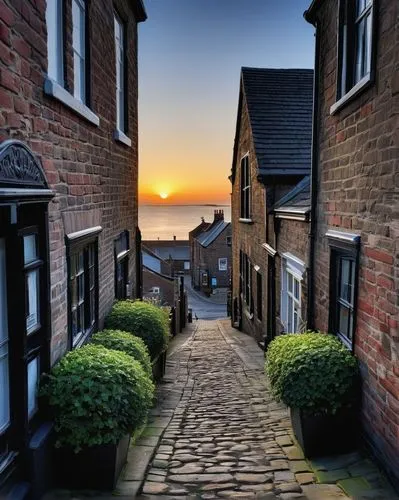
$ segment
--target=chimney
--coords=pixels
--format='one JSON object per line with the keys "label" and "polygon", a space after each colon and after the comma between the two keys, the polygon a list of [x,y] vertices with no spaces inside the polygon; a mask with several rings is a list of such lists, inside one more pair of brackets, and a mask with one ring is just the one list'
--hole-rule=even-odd
{"label": "chimney", "polygon": [[215,210],[214,213],[214,222],[219,221],[223,221],[224,219],[224,212],[221,208],[220,210]]}
{"label": "chimney", "polygon": [[173,240],[176,241],[176,235],[173,235]]}

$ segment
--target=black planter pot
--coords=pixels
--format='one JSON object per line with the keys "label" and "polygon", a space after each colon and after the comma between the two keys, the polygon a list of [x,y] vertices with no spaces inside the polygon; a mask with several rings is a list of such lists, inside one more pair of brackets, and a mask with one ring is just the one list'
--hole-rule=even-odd
{"label": "black planter pot", "polygon": [[303,451],[306,457],[313,457],[330,455],[349,452],[356,448],[358,444],[359,429],[358,418],[358,412],[354,409],[342,409],[334,415],[304,415],[301,410],[294,408],[290,408],[291,420],[295,436]]}
{"label": "black planter pot", "polygon": [[130,442],[130,435],[126,435],[116,444],[101,445],[85,448],[75,454],[72,449],[66,448],[62,448],[56,449],[56,473],[58,486],[66,488],[105,490],[113,490],[123,467],[126,462],[128,450]]}

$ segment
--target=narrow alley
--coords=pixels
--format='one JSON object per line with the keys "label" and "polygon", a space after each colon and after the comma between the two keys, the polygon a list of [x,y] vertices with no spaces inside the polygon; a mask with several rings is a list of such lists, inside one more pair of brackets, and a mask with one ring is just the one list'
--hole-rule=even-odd
{"label": "narrow alley", "polygon": [[[228,320],[199,321],[192,325],[189,332],[177,337],[169,353],[166,377],[159,388],[158,405],[143,436],[134,448],[134,456],[130,457],[123,476],[119,483],[117,493],[125,498],[132,498],[142,489],[141,499],[158,498],[170,499],[175,498],[253,498],[291,500],[297,499],[325,500],[350,498],[335,484],[317,484],[312,467],[292,440],[288,412],[284,406],[276,403],[271,397],[263,371],[263,353],[250,337],[230,328]],[[351,478],[351,470],[360,471],[366,464],[357,452],[338,458],[330,467],[339,471],[342,477]],[[368,470],[370,481],[374,481],[371,498],[397,498],[383,491],[376,469]]]}

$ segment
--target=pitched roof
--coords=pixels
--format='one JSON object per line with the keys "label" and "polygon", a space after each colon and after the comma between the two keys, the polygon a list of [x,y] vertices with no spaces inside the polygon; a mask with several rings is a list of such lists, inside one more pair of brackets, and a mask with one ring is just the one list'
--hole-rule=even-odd
{"label": "pitched roof", "polygon": [[173,260],[182,260],[186,261],[190,260],[190,249],[188,240],[147,240],[142,242],[146,249],[150,249],[156,256],[165,261],[167,261],[171,258]]}
{"label": "pitched roof", "polygon": [[246,101],[260,176],[279,175],[306,175],[310,173],[311,161],[312,117],[313,89],[313,69],[267,69],[242,67],[242,90]]}
{"label": "pitched roof", "polygon": [[198,242],[205,248],[212,244],[215,240],[230,224],[229,222],[225,222],[224,220],[220,220],[215,223],[206,231],[205,231],[197,237]]}
{"label": "pitched roof", "polygon": [[311,205],[310,184],[310,176],[306,176],[303,180],[296,185],[293,189],[279,200],[272,208],[277,216],[285,216],[289,218],[302,218],[310,212]]}
{"label": "pitched roof", "polygon": [[202,222],[192,230],[189,233],[189,237],[190,235],[193,239],[194,238],[199,234],[205,231],[210,227],[211,223],[209,223],[204,220]]}

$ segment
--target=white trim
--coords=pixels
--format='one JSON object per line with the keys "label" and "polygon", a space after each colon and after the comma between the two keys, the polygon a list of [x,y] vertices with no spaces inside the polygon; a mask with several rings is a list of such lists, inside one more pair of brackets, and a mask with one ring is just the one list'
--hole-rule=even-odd
{"label": "white trim", "polygon": [[276,250],[271,246],[267,243],[263,243],[262,246],[273,258],[277,253],[277,250]]}
{"label": "white trim", "polygon": [[[296,303],[297,321],[297,332],[302,320],[301,316],[302,306],[302,282],[305,269],[305,263],[291,253],[287,252],[282,255],[281,268],[281,310],[280,312],[281,320],[287,333],[297,333],[288,331],[289,330],[288,323],[288,316],[291,311],[291,323],[293,322],[294,312]],[[292,276],[292,285],[295,286],[294,281],[298,281],[298,300],[295,296],[295,292],[288,292],[288,275]],[[289,297],[291,298],[292,306],[292,311],[288,310]]]}
{"label": "white trim", "polygon": [[356,245],[360,240],[360,235],[359,235],[355,233],[350,233],[334,230],[328,230],[325,235],[328,238],[337,240]]}
{"label": "white trim", "polygon": [[[221,257],[223,258],[218,258],[218,270],[221,271],[227,271],[228,269],[228,258],[226,257]],[[221,263],[222,261],[226,263],[222,267]]]}
{"label": "white trim", "polygon": [[86,236],[93,235],[100,233],[102,230],[102,226],[97,226],[86,229],[67,234],[66,237],[70,240],[75,240]]}
{"label": "white trim", "polygon": [[358,94],[372,81],[371,74],[372,73],[368,73],[360,80],[343,96],[335,103],[330,107],[330,115],[334,115],[338,111],[351,99],[355,97]]}
{"label": "white trim", "polygon": [[255,271],[258,272],[260,270],[260,266],[259,265],[255,265],[253,266]]}
{"label": "white trim", "polygon": [[131,147],[131,139],[124,134],[121,130],[117,129],[114,132],[114,140],[120,142],[129,147]]}
{"label": "white trim", "polygon": [[252,219],[240,218],[239,217],[239,222],[248,224],[252,224],[253,222],[253,220]]}
{"label": "white trim", "polygon": [[99,117],[84,104],[79,100],[74,97],[66,90],[60,85],[49,77],[46,77],[44,84],[44,90],[45,94],[53,97],[61,102],[77,114],[93,124],[98,127],[100,123]]}

